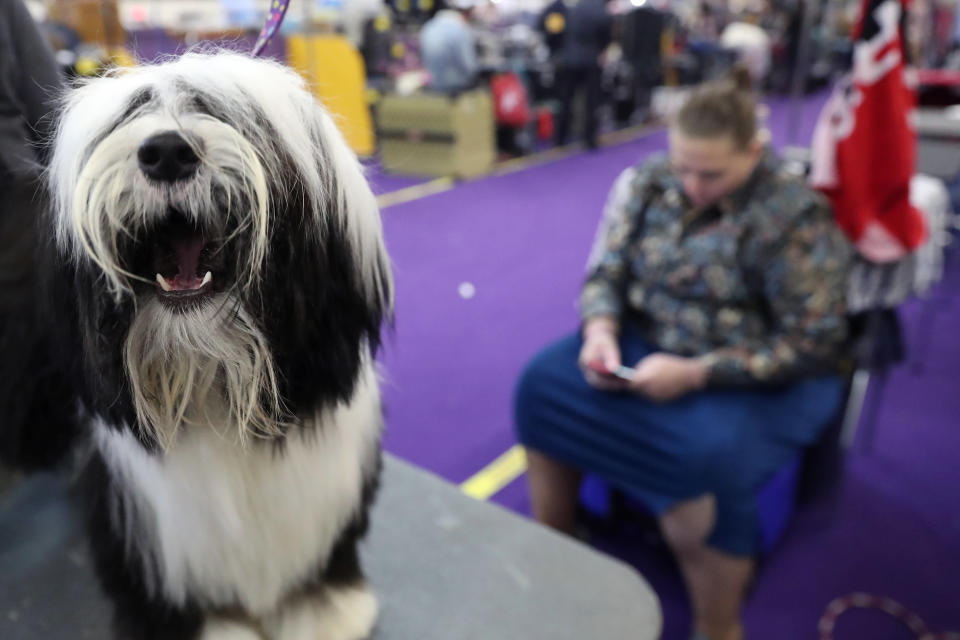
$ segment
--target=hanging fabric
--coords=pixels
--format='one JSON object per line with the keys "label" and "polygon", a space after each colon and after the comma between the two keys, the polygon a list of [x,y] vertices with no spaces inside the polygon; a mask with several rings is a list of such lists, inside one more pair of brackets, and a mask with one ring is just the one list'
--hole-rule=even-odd
{"label": "hanging fabric", "polygon": [[838,224],[865,258],[876,263],[895,262],[921,246],[927,236],[922,214],[909,202],[910,182],[915,170],[916,137],[909,120],[916,98],[904,79],[904,49],[900,26],[904,7],[900,0],[863,0],[860,20],[854,31],[854,60],[851,74],[839,84],[822,112],[814,133],[811,183],[831,198]]}

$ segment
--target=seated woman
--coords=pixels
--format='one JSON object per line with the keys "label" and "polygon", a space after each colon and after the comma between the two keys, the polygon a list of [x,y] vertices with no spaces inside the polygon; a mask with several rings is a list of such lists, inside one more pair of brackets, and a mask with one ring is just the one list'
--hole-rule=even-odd
{"label": "seated woman", "polygon": [[568,533],[574,526],[581,472],[591,472],[646,503],[659,519],[665,538],[675,553],[690,593],[698,639],[733,640],[741,638],[740,609],[758,545],[756,490],[816,437],[840,406],[844,385],[836,374],[846,333],[845,296],[850,251],[824,199],[785,169],[757,137],[754,102],[742,74],[740,80],[707,85],[693,92],[671,124],[669,159],[658,158],[624,172],[613,187],[581,297],[582,330],[546,348],[531,363],[518,384],[515,411],[519,440],[526,446],[532,507],[537,520]]}

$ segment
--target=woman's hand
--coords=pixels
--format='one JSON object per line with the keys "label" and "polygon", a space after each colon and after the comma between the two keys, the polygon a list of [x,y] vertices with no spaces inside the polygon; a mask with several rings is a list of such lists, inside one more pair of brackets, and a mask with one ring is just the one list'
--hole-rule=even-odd
{"label": "woman's hand", "polygon": [[627,382],[611,374],[621,365],[621,356],[617,339],[616,328],[616,323],[613,319],[605,317],[590,319],[584,326],[583,333],[583,344],[578,361],[580,367],[588,383],[595,388],[607,391],[619,391],[627,388]]}
{"label": "woman's hand", "polygon": [[654,353],[645,357],[637,364],[633,378],[628,383],[629,389],[656,402],[669,402],[706,386],[709,373],[708,365],[701,359],[684,357],[663,353]]}

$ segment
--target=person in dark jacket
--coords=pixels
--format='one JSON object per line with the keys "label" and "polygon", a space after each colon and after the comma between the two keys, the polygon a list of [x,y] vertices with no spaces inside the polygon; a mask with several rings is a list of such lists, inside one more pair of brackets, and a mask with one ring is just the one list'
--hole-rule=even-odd
{"label": "person in dark jacket", "polygon": [[52,52],[40,33],[32,17],[21,0],[0,0],[0,167],[5,177],[15,174],[23,178],[38,177],[44,158],[41,144],[51,132],[53,111],[61,89],[60,73]]}
{"label": "person in dark jacket", "polygon": [[551,59],[557,59],[562,50],[567,29],[568,17],[568,9],[565,0],[553,0],[541,13],[537,22],[537,29],[542,35],[549,50]]}
{"label": "person in dark jacket", "polygon": [[73,407],[69,401],[69,376],[52,363],[53,340],[43,307],[41,248],[49,239],[42,235],[44,200],[41,179],[46,159],[44,144],[53,131],[55,106],[62,88],[59,68],[52,53],[22,0],[0,0],[0,355],[0,461],[24,468],[47,466],[59,460],[67,450],[73,431]]}
{"label": "person in dark jacket", "polygon": [[573,101],[578,89],[583,88],[586,93],[584,139],[588,148],[595,148],[597,144],[597,115],[601,94],[601,71],[600,58],[612,39],[612,18],[606,9],[606,0],[580,0],[568,7],[567,22],[558,64],[558,97],[561,103],[556,132],[556,141],[559,146],[569,142]]}

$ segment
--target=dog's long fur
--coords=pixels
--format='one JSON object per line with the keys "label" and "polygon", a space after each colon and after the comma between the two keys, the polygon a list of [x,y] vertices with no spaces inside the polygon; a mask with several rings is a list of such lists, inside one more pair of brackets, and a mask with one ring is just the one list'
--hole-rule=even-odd
{"label": "dog's long fur", "polygon": [[[379,470],[380,403],[373,357],[392,307],[392,284],[376,203],[358,163],[332,121],[290,69],[237,54],[187,54],[174,62],[113,73],[73,91],[66,101],[55,140],[50,172],[56,243],[61,259],[51,267],[63,353],[78,354],[70,369],[78,384],[76,410],[88,427],[92,453],[83,478],[88,495],[91,540],[101,582],[115,601],[118,639],[358,639],[370,632],[377,604],[364,585],[355,545],[365,530]],[[216,238],[219,289],[204,303],[180,309],[162,303],[151,273],[151,237],[175,223],[205,238]],[[175,130],[201,158],[197,174],[168,184],[148,179],[138,164],[136,151],[147,137]]]}

